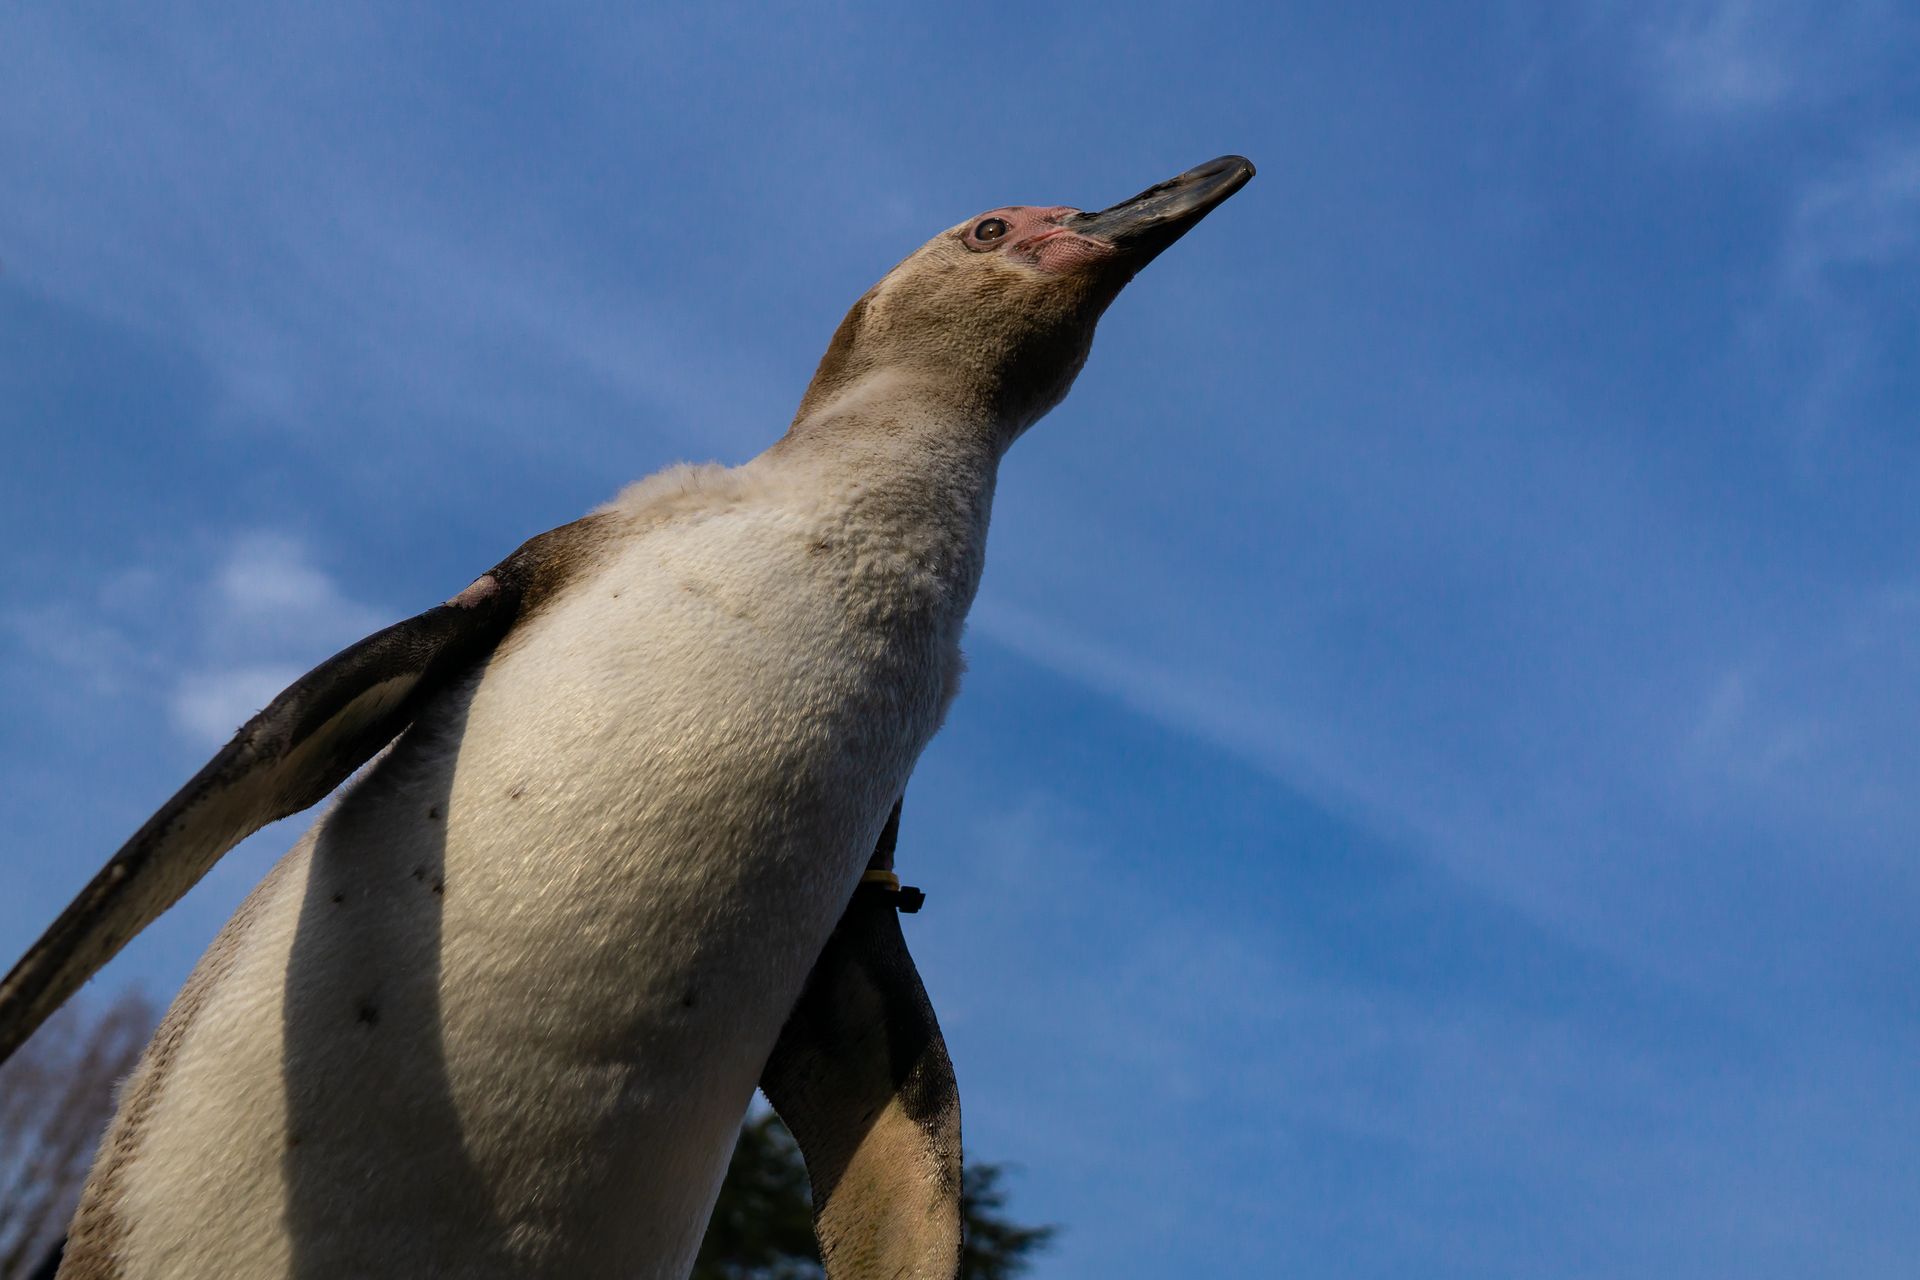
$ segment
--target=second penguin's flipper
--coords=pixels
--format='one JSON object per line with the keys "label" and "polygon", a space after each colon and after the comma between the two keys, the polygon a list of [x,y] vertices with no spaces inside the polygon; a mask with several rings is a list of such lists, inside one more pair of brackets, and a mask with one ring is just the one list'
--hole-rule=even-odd
{"label": "second penguin's flipper", "polygon": [[218,858],[255,830],[317,803],[408,726],[424,699],[487,657],[506,634],[579,566],[599,542],[601,517],[591,516],[530,540],[452,600],[361,640],[302,677],[237,732],[234,738],[119,850],[0,983],[0,1062],[133,937],[202,878]]}
{"label": "second penguin's flipper", "polygon": [[[817,963],[762,1075],[762,1089],[798,1142],[812,1182],[816,1232],[829,1280],[950,1280],[959,1274],[962,1247],[960,1118],[956,1081],[939,1027],[901,932],[896,903],[901,891],[864,883],[852,899]],[[889,871],[899,811],[896,807],[872,866]]]}

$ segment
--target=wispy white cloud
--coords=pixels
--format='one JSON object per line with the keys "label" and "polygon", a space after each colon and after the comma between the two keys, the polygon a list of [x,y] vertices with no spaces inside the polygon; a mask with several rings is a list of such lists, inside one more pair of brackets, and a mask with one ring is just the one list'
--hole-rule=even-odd
{"label": "wispy white cloud", "polygon": [[[1182,865],[1135,871],[1104,844],[1099,822],[1038,789],[980,816],[914,874],[939,876],[941,909],[914,920],[912,940],[964,1075],[974,1149],[1030,1165],[1040,1185],[1068,1199],[1028,1201],[1031,1214],[1101,1227],[1067,1232],[1052,1261],[1066,1275],[1105,1275],[1145,1257],[1176,1268],[1169,1243],[1203,1233],[1221,1248],[1272,1249],[1244,1228],[1269,1216],[1274,1177],[1300,1203],[1314,1203],[1329,1182],[1355,1176],[1381,1193],[1335,1192],[1348,1214],[1343,1235],[1425,1234],[1426,1200],[1495,1168],[1558,1205],[1598,1205],[1638,1223],[1638,1239],[1613,1244],[1622,1259],[1689,1240],[1723,1256],[1764,1219],[1821,1192],[1747,1175],[1751,1151],[1818,1148],[1826,1121],[1809,1112],[1859,1105],[1836,1090],[1679,1052],[1578,1005],[1517,1006],[1476,985],[1411,991],[1398,981],[1334,975],[1272,933],[1233,928],[1182,876]],[[1430,1254],[1485,1259],[1489,1242],[1438,1236],[1400,1241]],[[1515,1238],[1513,1265],[1526,1272],[1531,1241]],[[1248,1274],[1273,1261],[1268,1253],[1246,1258]],[[919,858],[945,842],[915,837]],[[1550,1202],[1537,1221],[1558,1220]]]}
{"label": "wispy white cloud", "polygon": [[212,672],[187,672],[177,679],[167,702],[174,726],[190,738],[207,746],[221,743],[233,734],[236,728],[265,706],[300,674],[300,668],[288,666],[260,666]]}
{"label": "wispy white cloud", "polygon": [[379,611],[350,599],[331,575],[316,565],[312,550],[300,540],[280,533],[252,532],[235,537],[212,573],[204,595],[204,628],[208,645],[256,652],[267,647],[336,647],[391,621]]}
{"label": "wispy white cloud", "polygon": [[1881,0],[1842,0],[1826,3],[1809,0],[1687,0],[1609,10],[1628,15],[1649,96],[1676,119],[1691,122],[1740,123],[1786,111],[1822,107],[1852,93],[1876,73],[1887,54],[1887,36],[1903,20],[1897,8]]}
{"label": "wispy white cloud", "polygon": [[168,713],[177,730],[207,745],[218,743],[314,662],[393,620],[385,614],[348,597],[333,577],[318,566],[308,546],[283,534],[254,532],[235,538],[212,572],[204,590],[189,662],[174,678],[168,698]]}
{"label": "wispy white cloud", "polygon": [[1905,133],[1879,136],[1854,147],[1793,188],[1777,257],[1776,278],[1771,295],[1750,318],[1743,336],[1769,376],[1788,380],[1788,443],[1809,462],[1856,418],[1857,396],[1905,358],[1886,338],[1899,327],[1894,314],[1920,283],[1920,137]]}
{"label": "wispy white cloud", "polygon": [[[1313,652],[1195,634],[1172,655],[1142,654],[1124,635],[1095,638],[1060,620],[988,593],[975,612],[980,635],[1159,724],[1204,741],[1310,797],[1390,845],[1422,856],[1552,934],[1643,973],[1709,991],[1741,969],[1744,939],[1710,939],[1709,924],[1675,905],[1676,885],[1716,874],[1715,840],[1745,840],[1761,829],[1783,844],[1784,876],[1808,875],[1833,864],[1836,842],[1855,871],[1888,864],[1894,833],[1920,823],[1913,785],[1920,759],[1901,723],[1920,716],[1920,656],[1907,625],[1913,593],[1894,584],[1859,595],[1828,617],[1783,617],[1719,667],[1709,657],[1740,628],[1706,627],[1655,670],[1576,647],[1545,659],[1561,678],[1519,677],[1503,703],[1477,709],[1483,723],[1448,725],[1463,714],[1411,689],[1345,702],[1289,697],[1286,682],[1262,677],[1276,664],[1323,665]],[[1516,730],[1489,736],[1485,724],[1517,718]],[[1680,857],[1675,843],[1703,845]],[[1162,603],[1179,617],[1199,614]]]}
{"label": "wispy white cloud", "polygon": [[255,531],[228,537],[211,565],[203,563],[197,576],[185,567],[131,569],[64,598],[18,608],[5,615],[6,629],[28,659],[59,670],[59,678],[100,699],[144,698],[157,703],[171,727],[196,746],[215,746],[303,671],[331,653],[394,619],[350,597],[302,541],[284,534]]}
{"label": "wispy white cloud", "polygon": [[1883,137],[1805,185],[1793,209],[1781,260],[1786,285],[1798,295],[1811,298],[1829,295],[1834,288],[1833,273],[1851,268],[1873,269],[1911,263],[1920,249],[1920,136]]}
{"label": "wispy white cloud", "polygon": [[1913,273],[1920,206],[1920,148],[1904,93],[1920,23],[1912,8],[1887,0],[1685,0],[1681,3],[1603,7],[1607,23],[1627,33],[1632,74],[1669,140],[1766,150],[1766,167],[1754,169],[1770,218],[1783,227],[1772,282],[1739,280],[1725,301],[1750,364],[1740,376],[1775,388],[1781,443],[1806,465],[1854,413],[1857,397],[1901,355],[1885,343],[1885,299],[1913,289],[1875,290],[1875,275]]}
{"label": "wispy white cloud", "polygon": [[317,659],[375,630],[393,619],[348,597],[332,576],[319,568],[304,543],[282,534],[253,532],[234,539],[200,593],[201,603],[185,666],[173,675],[166,701],[170,720],[179,732],[204,745],[218,744]]}
{"label": "wispy white cloud", "polygon": [[1785,769],[1805,762],[1817,748],[1820,730],[1817,724],[1785,722],[1775,719],[1763,725],[1755,721],[1764,715],[1758,690],[1770,664],[1756,658],[1731,667],[1709,691],[1693,731],[1686,736],[1684,754],[1688,762],[1720,774],[1723,779],[1738,779],[1755,784],[1764,784]]}
{"label": "wispy white cloud", "polygon": [[4,614],[5,631],[28,659],[56,670],[95,697],[110,697],[123,693],[131,680],[151,673],[154,663],[151,655],[122,629],[81,603],[63,600],[17,606]]}
{"label": "wispy white cloud", "polygon": [[1778,22],[1781,6],[1771,0],[1697,0],[1693,3],[1660,6],[1663,12],[1648,22],[1643,32],[1644,47],[1658,92],[1674,109],[1717,114],[1748,112],[1779,106],[1801,88],[1801,79],[1792,61],[1793,49],[1784,45]]}
{"label": "wispy white cloud", "polygon": [[1500,899],[1551,921],[1557,914],[1548,878],[1509,877],[1524,806],[1517,803],[1499,816],[1477,815],[1478,798],[1458,794],[1445,775],[1421,765],[1418,752],[1394,748],[1377,737],[1392,726],[1378,724],[1372,709],[1356,705],[1348,722],[1333,721],[1318,709],[1290,706],[1277,685],[1256,678],[1266,665],[1237,650],[1233,662],[1215,666],[1194,661],[1192,651],[1166,661],[1148,656],[1123,644],[1088,636],[1066,623],[988,591],[974,608],[973,625],[980,634],[1054,673],[1115,700],[1148,719],[1209,744],[1301,792],[1389,843],[1422,851]]}
{"label": "wispy white cloud", "polygon": [[[990,591],[976,604],[971,625],[980,633],[1037,664],[1114,698],[1144,716],[1200,738],[1264,770],[1307,785],[1325,802],[1344,809],[1367,796],[1343,772],[1329,766],[1327,737],[1295,722],[1234,671],[1198,670],[1190,666],[1158,662],[1076,631],[1071,627]],[[1369,802],[1364,807],[1378,817],[1379,806]]]}
{"label": "wispy white cloud", "polygon": [[1920,744],[1909,728],[1920,721],[1920,590],[1910,583],[1892,583],[1860,594],[1840,608],[1825,628],[1788,630],[1760,639],[1704,692],[1692,731],[1681,740],[1674,777],[1676,803],[1744,815],[1745,822],[1803,836],[1822,858],[1883,857],[1890,833],[1920,828],[1920,798],[1913,786],[1920,773]]}
{"label": "wispy white cloud", "polygon": [[[233,420],[349,440],[361,432],[389,451],[408,447],[389,428],[394,420],[516,435],[538,423],[544,449],[593,448],[597,440],[580,420],[607,406],[692,448],[732,451],[767,436],[786,400],[753,350],[701,338],[704,319],[646,296],[638,281],[610,290],[526,207],[500,208],[498,191],[443,191],[413,180],[408,154],[458,151],[472,140],[441,131],[424,115],[375,148],[356,130],[352,91],[276,66],[218,61],[165,23],[143,31],[144,57],[116,57],[72,24],[53,14],[30,15],[0,53],[0,140],[37,178],[0,212],[9,275],[18,285],[193,350],[213,373],[223,411]],[[302,31],[282,38],[327,49],[388,43],[382,14],[350,8],[327,18],[282,9],[276,19]],[[117,137],[113,149],[71,145],[73,121]],[[551,431],[555,419],[575,423],[572,433]]]}

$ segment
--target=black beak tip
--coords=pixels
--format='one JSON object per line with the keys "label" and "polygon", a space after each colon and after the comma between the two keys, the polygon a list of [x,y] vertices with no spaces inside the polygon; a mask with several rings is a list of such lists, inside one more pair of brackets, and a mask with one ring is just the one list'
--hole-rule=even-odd
{"label": "black beak tip", "polygon": [[1247,183],[1256,172],[1253,163],[1243,156],[1230,154],[1205,162],[1103,211],[1073,215],[1065,222],[1083,234],[1102,238],[1128,251],[1129,259],[1142,266]]}
{"label": "black beak tip", "polygon": [[1203,213],[1208,212],[1241,189],[1256,173],[1255,165],[1244,156],[1229,154],[1195,167],[1171,180],[1167,186],[1186,195],[1185,204]]}
{"label": "black beak tip", "polygon": [[1194,175],[1221,176],[1231,182],[1235,191],[1257,173],[1256,167],[1248,158],[1235,154],[1229,154],[1210,161],[1192,171]]}

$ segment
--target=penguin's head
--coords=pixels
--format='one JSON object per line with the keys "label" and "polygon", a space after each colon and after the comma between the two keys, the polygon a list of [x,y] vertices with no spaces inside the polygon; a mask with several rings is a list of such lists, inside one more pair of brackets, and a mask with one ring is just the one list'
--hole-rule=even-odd
{"label": "penguin's head", "polygon": [[836,401],[869,379],[884,378],[954,397],[969,419],[990,422],[1001,448],[1062,400],[1084,362],[1100,316],[1132,276],[1254,176],[1252,162],[1231,154],[1200,165],[1105,210],[1090,213],[1068,206],[1008,206],[982,212],[941,233],[897,266],[854,305],[836,332],[795,419],[833,412]]}

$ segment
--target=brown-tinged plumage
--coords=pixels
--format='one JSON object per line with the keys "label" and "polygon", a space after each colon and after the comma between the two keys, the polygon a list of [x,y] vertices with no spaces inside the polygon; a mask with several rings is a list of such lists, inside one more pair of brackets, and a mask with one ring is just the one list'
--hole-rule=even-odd
{"label": "brown-tinged plumage", "polygon": [[1136,271],[1252,176],[1246,160],[1225,156],[1097,214],[1057,206],[995,209],[935,237],[859,300],[839,328],[784,438],[741,468],[676,468],[641,483],[589,518],[535,539],[451,600],[341,653],[283,693],[146,824],[0,985],[0,1057],[251,830],[317,801],[383,749],[230,921],[181,994],[128,1087],[73,1228],[67,1280],[223,1276],[683,1276],[753,1087],[762,1082],[807,1155],[832,1280],[954,1276],[960,1263],[958,1094],[943,1040],[885,892],[856,887],[870,859],[886,864],[901,790],[958,686],[960,632],[979,581],[996,470],[1009,444],[1063,398],[1084,362],[1098,317]]}

